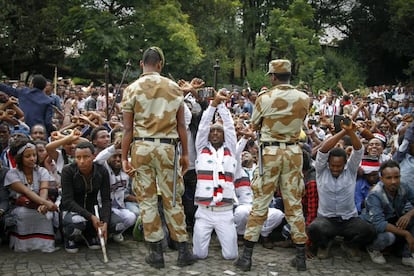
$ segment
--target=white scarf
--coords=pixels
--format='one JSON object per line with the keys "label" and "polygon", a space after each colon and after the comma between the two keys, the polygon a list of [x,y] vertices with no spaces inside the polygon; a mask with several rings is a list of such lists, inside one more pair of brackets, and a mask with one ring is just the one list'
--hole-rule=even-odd
{"label": "white scarf", "polygon": [[[224,146],[220,147],[217,151],[214,147],[211,146],[211,150],[213,155],[216,162],[214,167],[213,170],[213,178],[214,188],[217,189],[224,186],[222,185],[225,181],[223,179],[219,179],[219,173],[225,174],[223,173],[225,173],[223,165],[224,151]],[[218,192],[214,194],[213,198],[212,205],[215,205],[215,203],[220,202],[223,198],[222,189],[221,192]]]}

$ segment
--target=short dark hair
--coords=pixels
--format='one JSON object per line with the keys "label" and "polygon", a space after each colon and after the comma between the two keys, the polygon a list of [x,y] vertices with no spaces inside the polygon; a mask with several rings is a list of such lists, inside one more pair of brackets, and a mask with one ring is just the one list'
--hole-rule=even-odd
{"label": "short dark hair", "polygon": [[86,142],[81,142],[77,144],[75,149],[85,149],[89,148],[90,149],[92,154],[94,154],[95,150],[95,149],[92,143],[90,142],[88,142],[84,141]]}
{"label": "short dark hair", "polygon": [[344,149],[336,147],[332,149],[329,152],[328,163],[331,157],[343,157],[345,162],[347,161],[347,155]]}
{"label": "short dark hair", "polygon": [[46,128],[44,124],[40,123],[38,123],[34,125],[30,128],[30,132],[31,134],[35,126],[36,127],[42,127],[45,132],[46,132]]}
{"label": "short dark hair", "polygon": [[15,158],[19,149],[26,145],[26,144],[32,140],[27,137],[28,136],[22,135],[16,135],[9,140],[10,154]]}
{"label": "short dark hair", "polygon": [[163,61],[163,59],[157,48],[153,47],[150,47],[144,52],[142,60],[144,64],[147,64],[154,65],[161,61]]}
{"label": "short dark hair", "polygon": [[273,73],[273,74],[279,81],[284,82],[289,81],[291,76],[291,73]]}
{"label": "short dark hair", "polygon": [[5,127],[8,131],[10,135],[10,132],[11,134],[10,127],[6,122],[2,121],[1,123],[0,121],[0,127]]}
{"label": "short dark hair", "polygon": [[400,167],[398,162],[394,160],[390,160],[392,159],[385,161],[382,163],[381,164],[379,170],[380,176],[382,176],[382,172],[387,168],[392,168],[397,167],[400,171]]}
{"label": "short dark hair", "polygon": [[119,127],[115,127],[117,128],[112,129],[111,134],[110,132],[111,140],[112,143],[115,142],[116,137],[117,133],[122,132],[123,132],[123,129]]}
{"label": "short dark hair", "polygon": [[34,88],[39,88],[37,89],[43,90],[46,86],[47,82],[45,77],[39,74],[38,75],[34,75],[31,81],[32,84]]}
{"label": "short dark hair", "polygon": [[96,138],[97,135],[99,131],[103,131],[104,130],[108,131],[108,129],[107,128],[103,126],[100,126],[95,128],[91,131],[90,138],[92,139],[89,139],[93,142]]}
{"label": "short dark hair", "polygon": [[49,143],[43,140],[35,140],[31,142],[33,143],[33,144],[37,146],[38,145],[43,145],[45,146]]}

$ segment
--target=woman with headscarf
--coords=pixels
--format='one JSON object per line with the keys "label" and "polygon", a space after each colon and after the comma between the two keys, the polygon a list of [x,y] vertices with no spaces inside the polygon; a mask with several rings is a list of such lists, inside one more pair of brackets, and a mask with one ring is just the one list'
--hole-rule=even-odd
{"label": "woman with headscarf", "polygon": [[43,252],[53,252],[56,250],[52,220],[52,211],[56,211],[58,208],[53,202],[48,200],[48,192],[50,176],[46,169],[37,165],[37,158],[36,147],[27,137],[18,137],[10,147],[10,151],[16,162],[16,168],[8,171],[5,178],[4,186],[9,187],[12,196],[15,200],[14,206],[11,212],[16,224],[11,228],[10,247],[17,252],[25,252],[35,250],[40,250]]}

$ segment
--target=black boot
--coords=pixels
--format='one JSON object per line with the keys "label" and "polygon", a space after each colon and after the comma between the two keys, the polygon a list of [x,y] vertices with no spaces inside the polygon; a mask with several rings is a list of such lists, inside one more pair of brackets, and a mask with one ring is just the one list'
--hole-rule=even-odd
{"label": "black boot", "polygon": [[182,267],[190,265],[196,262],[198,260],[197,259],[188,248],[188,243],[186,242],[175,242],[178,246],[178,253],[177,266]]}
{"label": "black boot", "polygon": [[149,242],[149,254],[145,257],[145,261],[151,266],[155,268],[164,268],[164,263],[163,250],[162,239],[161,241],[155,242]]}
{"label": "black boot", "polygon": [[252,256],[254,244],[254,242],[248,241],[246,240],[244,243],[244,247],[242,256],[239,256],[237,260],[236,260],[234,264],[235,266],[243,271],[250,271],[252,263]]}
{"label": "black boot", "polygon": [[296,257],[291,260],[291,265],[294,267],[296,267],[297,271],[306,271],[307,267],[306,266],[306,259],[305,246],[302,244],[297,244],[296,247]]}

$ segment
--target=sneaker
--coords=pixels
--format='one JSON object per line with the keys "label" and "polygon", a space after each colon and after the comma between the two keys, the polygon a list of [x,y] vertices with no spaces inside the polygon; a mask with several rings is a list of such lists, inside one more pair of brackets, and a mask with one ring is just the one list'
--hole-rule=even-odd
{"label": "sneaker", "polygon": [[386,264],[386,261],[381,252],[376,250],[367,249],[367,251],[373,263],[380,264]]}
{"label": "sneaker", "polygon": [[78,246],[74,240],[65,240],[65,248],[66,252],[71,253],[77,253],[79,251],[79,247]]}
{"label": "sneaker", "polygon": [[122,233],[118,233],[120,234],[113,234],[112,238],[115,242],[120,243],[122,243],[124,240],[124,235],[123,237]]}
{"label": "sneaker", "polygon": [[403,257],[402,260],[402,264],[406,266],[409,266],[414,267],[414,258],[412,257]]}
{"label": "sneaker", "polygon": [[343,243],[342,243],[341,247],[344,252],[345,252],[348,259],[355,262],[359,262],[362,260],[360,252],[357,248],[348,246]]}
{"label": "sneaker", "polygon": [[84,240],[89,249],[96,250],[100,249],[101,248],[99,239],[95,236],[96,237],[86,238],[82,235],[82,237]]}

